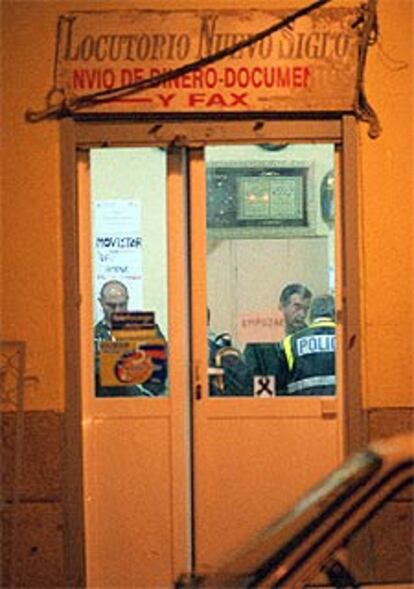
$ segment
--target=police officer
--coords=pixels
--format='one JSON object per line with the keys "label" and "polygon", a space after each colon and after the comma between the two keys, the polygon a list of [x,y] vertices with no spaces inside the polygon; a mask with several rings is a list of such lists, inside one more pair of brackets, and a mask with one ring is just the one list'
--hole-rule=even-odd
{"label": "police officer", "polygon": [[[307,326],[307,317],[311,302],[312,297],[312,293],[308,287],[300,283],[290,283],[283,288],[279,296],[279,309],[283,315],[284,327],[284,332],[286,336],[293,334]],[[244,352],[244,359],[254,376],[260,377],[262,381],[268,377],[275,374],[278,381],[279,366],[279,359],[281,351],[281,341],[271,343],[265,343],[261,342],[253,343],[247,343]]]}
{"label": "police officer", "polygon": [[233,346],[231,335],[227,332],[217,335],[210,329],[210,311],[207,307],[207,312],[208,332],[207,336],[208,346],[208,355],[209,391],[210,396],[246,396],[252,394],[252,375],[248,367],[243,360],[240,352],[237,348]]}
{"label": "police officer", "polygon": [[279,367],[277,375],[277,395],[304,395],[308,396],[329,395],[334,395],[336,382],[335,371],[335,350],[336,346],[335,323],[335,301],[331,295],[324,295],[313,298],[310,309],[310,325],[301,330],[286,337],[282,342],[279,359]]}
{"label": "police officer", "polygon": [[279,308],[283,315],[286,335],[293,334],[307,326],[306,321],[312,298],[312,292],[304,285],[300,283],[291,283],[284,287],[280,294],[279,301]]}

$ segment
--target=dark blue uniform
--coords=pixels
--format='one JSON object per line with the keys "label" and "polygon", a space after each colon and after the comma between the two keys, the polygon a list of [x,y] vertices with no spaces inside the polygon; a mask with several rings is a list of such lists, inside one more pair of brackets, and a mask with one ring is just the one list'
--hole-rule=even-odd
{"label": "dark blue uniform", "polygon": [[336,346],[335,323],[331,320],[324,318],[318,318],[310,326],[284,338],[281,348],[277,377],[277,395],[300,395],[305,396],[334,395],[336,383],[335,370],[335,352]]}
{"label": "dark blue uniform", "polygon": [[210,396],[247,396],[253,394],[252,387],[252,373],[242,358],[240,353],[237,349],[233,347],[230,335],[226,333],[219,336],[208,334],[208,367],[223,368],[223,379],[220,381],[214,378],[210,378],[209,385]]}

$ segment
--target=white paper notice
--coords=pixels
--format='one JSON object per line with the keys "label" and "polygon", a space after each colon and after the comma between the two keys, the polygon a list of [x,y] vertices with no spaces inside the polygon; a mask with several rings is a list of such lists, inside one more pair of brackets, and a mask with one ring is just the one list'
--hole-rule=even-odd
{"label": "white paper notice", "polygon": [[95,322],[103,316],[98,300],[100,289],[105,282],[112,279],[118,280],[125,284],[129,293],[129,309],[142,309],[143,302],[142,291],[142,250],[141,211],[140,202],[136,200],[119,199],[94,201],[93,218],[94,284],[95,300]]}

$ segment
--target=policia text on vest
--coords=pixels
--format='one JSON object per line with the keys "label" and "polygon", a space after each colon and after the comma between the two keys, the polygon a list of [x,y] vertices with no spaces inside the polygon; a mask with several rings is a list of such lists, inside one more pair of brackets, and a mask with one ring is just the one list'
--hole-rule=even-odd
{"label": "policia text on vest", "polygon": [[322,317],[314,320],[309,327],[287,337],[283,340],[280,352],[280,359],[277,377],[277,395],[304,395],[308,396],[329,395],[334,395],[336,382],[335,369],[335,352],[336,346],[335,323],[330,319]]}

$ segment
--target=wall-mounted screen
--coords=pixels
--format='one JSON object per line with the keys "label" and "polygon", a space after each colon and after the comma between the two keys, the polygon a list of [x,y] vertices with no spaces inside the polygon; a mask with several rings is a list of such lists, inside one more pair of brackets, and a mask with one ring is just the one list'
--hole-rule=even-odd
{"label": "wall-mounted screen", "polygon": [[207,194],[208,199],[207,212],[207,222],[209,230],[232,230],[254,228],[309,228],[309,214],[307,181],[309,169],[305,167],[284,167],[264,166],[258,167],[226,166],[212,166],[208,171]]}
{"label": "wall-mounted screen", "polygon": [[297,174],[293,176],[280,172],[276,175],[242,176],[237,179],[237,222],[253,222],[257,221],[275,223],[293,223],[302,225],[306,223],[306,211],[304,199],[304,193],[305,189],[302,176]]}

